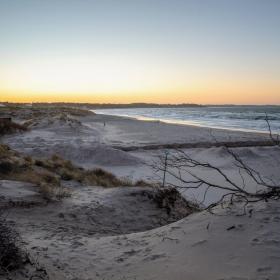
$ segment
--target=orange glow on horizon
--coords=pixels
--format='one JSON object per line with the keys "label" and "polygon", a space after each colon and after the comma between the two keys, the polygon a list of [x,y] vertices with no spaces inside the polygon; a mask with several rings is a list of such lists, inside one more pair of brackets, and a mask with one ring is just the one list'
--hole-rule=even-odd
{"label": "orange glow on horizon", "polygon": [[280,89],[272,87],[265,90],[261,88],[255,88],[247,87],[234,89],[229,87],[220,86],[220,87],[205,90],[203,87],[195,89],[177,90],[172,91],[171,89],[147,92],[134,92],[92,93],[62,92],[50,92],[52,93],[43,92],[39,93],[27,91],[6,91],[0,90],[0,102],[16,102],[21,103],[44,102],[94,103],[145,103],[174,104],[185,103],[208,104],[254,104],[259,105],[263,104],[280,105]]}
{"label": "orange glow on horizon", "polygon": [[198,68],[188,69],[176,64],[163,64],[159,61],[152,61],[137,57],[110,55],[94,56],[56,57],[40,59],[37,57],[9,63],[4,67],[0,68],[0,102],[65,102],[88,103],[132,103],[136,102],[155,103],[172,103],[223,104],[280,104],[280,82],[275,75],[265,75],[261,73],[250,73],[246,76],[241,73],[230,74],[210,69]]}

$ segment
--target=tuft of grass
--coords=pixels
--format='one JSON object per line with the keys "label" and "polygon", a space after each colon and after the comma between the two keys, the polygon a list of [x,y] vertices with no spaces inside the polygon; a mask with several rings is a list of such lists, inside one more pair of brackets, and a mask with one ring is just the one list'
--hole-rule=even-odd
{"label": "tuft of grass", "polygon": [[9,146],[2,144],[0,144],[0,158],[3,158],[8,156],[11,155],[11,148],[10,150]]}
{"label": "tuft of grass", "polygon": [[48,201],[58,200],[62,200],[64,198],[71,197],[71,191],[67,188],[61,186],[49,184],[44,182],[43,182],[39,184],[40,193],[44,199],[45,199]]}
{"label": "tuft of grass", "polygon": [[64,159],[57,155],[53,155],[50,159],[42,160],[35,160],[35,165],[46,168],[50,172],[54,173],[62,180],[67,180],[65,181],[73,180],[81,183],[85,185],[96,185],[106,187],[126,186],[130,186],[133,184],[129,180],[121,179],[117,177],[111,173],[99,168],[91,170],[86,170],[80,167],[75,166],[71,161]]}
{"label": "tuft of grass", "polygon": [[15,151],[11,150],[8,146],[0,145],[0,180],[15,180],[32,183],[38,186],[43,197],[49,200],[54,199],[61,199],[70,196],[71,192],[62,186],[64,181],[68,181],[72,180],[84,185],[100,186],[107,187],[130,186],[151,186],[143,180],[134,183],[127,179],[119,178],[113,174],[100,168],[98,168],[91,170],[86,170],[80,167],[76,166],[70,161],[64,159],[58,155],[54,155],[50,158],[46,159],[33,159],[32,157],[23,155]]}
{"label": "tuft of grass", "polygon": [[116,176],[111,173],[99,168],[97,169],[90,170],[83,172],[83,173],[81,178],[83,183],[88,184],[92,184],[101,186],[106,187],[127,186],[130,186],[131,184],[130,182],[117,178]]}
{"label": "tuft of grass", "polygon": [[135,186],[144,187],[154,187],[155,185],[148,182],[142,179],[141,180],[137,180],[134,184]]}

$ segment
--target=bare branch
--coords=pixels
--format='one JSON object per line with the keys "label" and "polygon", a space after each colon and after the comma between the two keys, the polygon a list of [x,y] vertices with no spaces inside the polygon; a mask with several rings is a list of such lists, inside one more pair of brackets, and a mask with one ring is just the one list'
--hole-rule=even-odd
{"label": "bare branch", "polygon": [[[162,184],[181,189],[201,189],[203,198],[201,203],[205,202],[208,192],[212,189],[220,189],[226,193],[221,194],[221,198],[206,207],[210,209],[219,204],[222,204],[226,201],[233,203],[236,201],[244,201],[244,211],[247,204],[252,202],[265,201],[269,199],[280,199],[280,184],[275,182],[271,178],[267,178],[244,162],[238,154],[234,152],[232,148],[225,146],[223,147],[227,153],[233,160],[238,173],[240,181],[238,183],[228,175],[220,168],[208,162],[203,162],[195,159],[186,153],[186,151],[180,149],[176,149],[172,151],[166,152],[164,156],[159,156],[159,162],[152,167],[158,172],[164,172],[164,184]],[[279,135],[276,137],[272,132],[270,124],[266,114],[266,119],[268,126],[270,137],[274,144],[280,146]],[[256,190],[253,191],[246,188],[246,181],[244,175],[246,175],[250,180],[256,184]],[[224,182],[217,183],[218,180],[213,181],[207,176],[198,175],[197,173],[208,174],[212,174],[216,175],[215,178],[219,177]],[[167,182],[168,178],[172,179],[171,182]],[[216,140],[213,135],[211,131],[212,137]]]}

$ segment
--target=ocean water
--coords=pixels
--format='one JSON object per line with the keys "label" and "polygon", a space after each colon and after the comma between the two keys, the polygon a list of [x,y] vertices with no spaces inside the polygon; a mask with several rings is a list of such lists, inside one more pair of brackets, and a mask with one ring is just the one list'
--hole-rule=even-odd
{"label": "ocean water", "polygon": [[165,122],[185,124],[217,128],[222,128],[226,129],[247,131],[268,132],[268,125],[266,121],[266,117],[267,115],[272,131],[275,133],[280,133],[280,106],[206,106],[204,107],[193,107],[171,108],[144,108],[110,109],[94,110],[94,112],[102,114],[131,117],[139,119],[150,120],[160,120]]}

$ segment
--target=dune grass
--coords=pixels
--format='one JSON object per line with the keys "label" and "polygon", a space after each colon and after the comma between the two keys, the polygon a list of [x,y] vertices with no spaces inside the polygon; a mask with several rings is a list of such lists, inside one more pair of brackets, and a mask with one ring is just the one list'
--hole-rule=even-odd
{"label": "dune grass", "polygon": [[29,156],[26,156],[11,149],[6,145],[0,144],[0,179],[5,180],[16,180],[31,183],[37,185],[40,189],[40,191],[45,198],[49,198],[54,197],[60,199],[71,195],[70,191],[63,187],[65,181],[75,181],[83,185],[101,186],[106,187],[129,186],[136,185],[126,179],[122,179],[117,177],[111,173],[99,168],[90,170],[85,169],[74,165],[71,161],[63,159],[60,156],[54,155],[50,158],[46,159],[35,159]]}
{"label": "dune grass", "polygon": [[128,186],[133,184],[127,180],[120,179],[111,173],[99,168],[95,169],[89,170],[76,166],[70,161],[64,159],[57,155],[53,155],[50,159],[40,160],[35,160],[34,165],[44,168],[50,172],[56,174],[56,176],[65,181],[73,180],[85,185],[94,185],[106,187]]}

